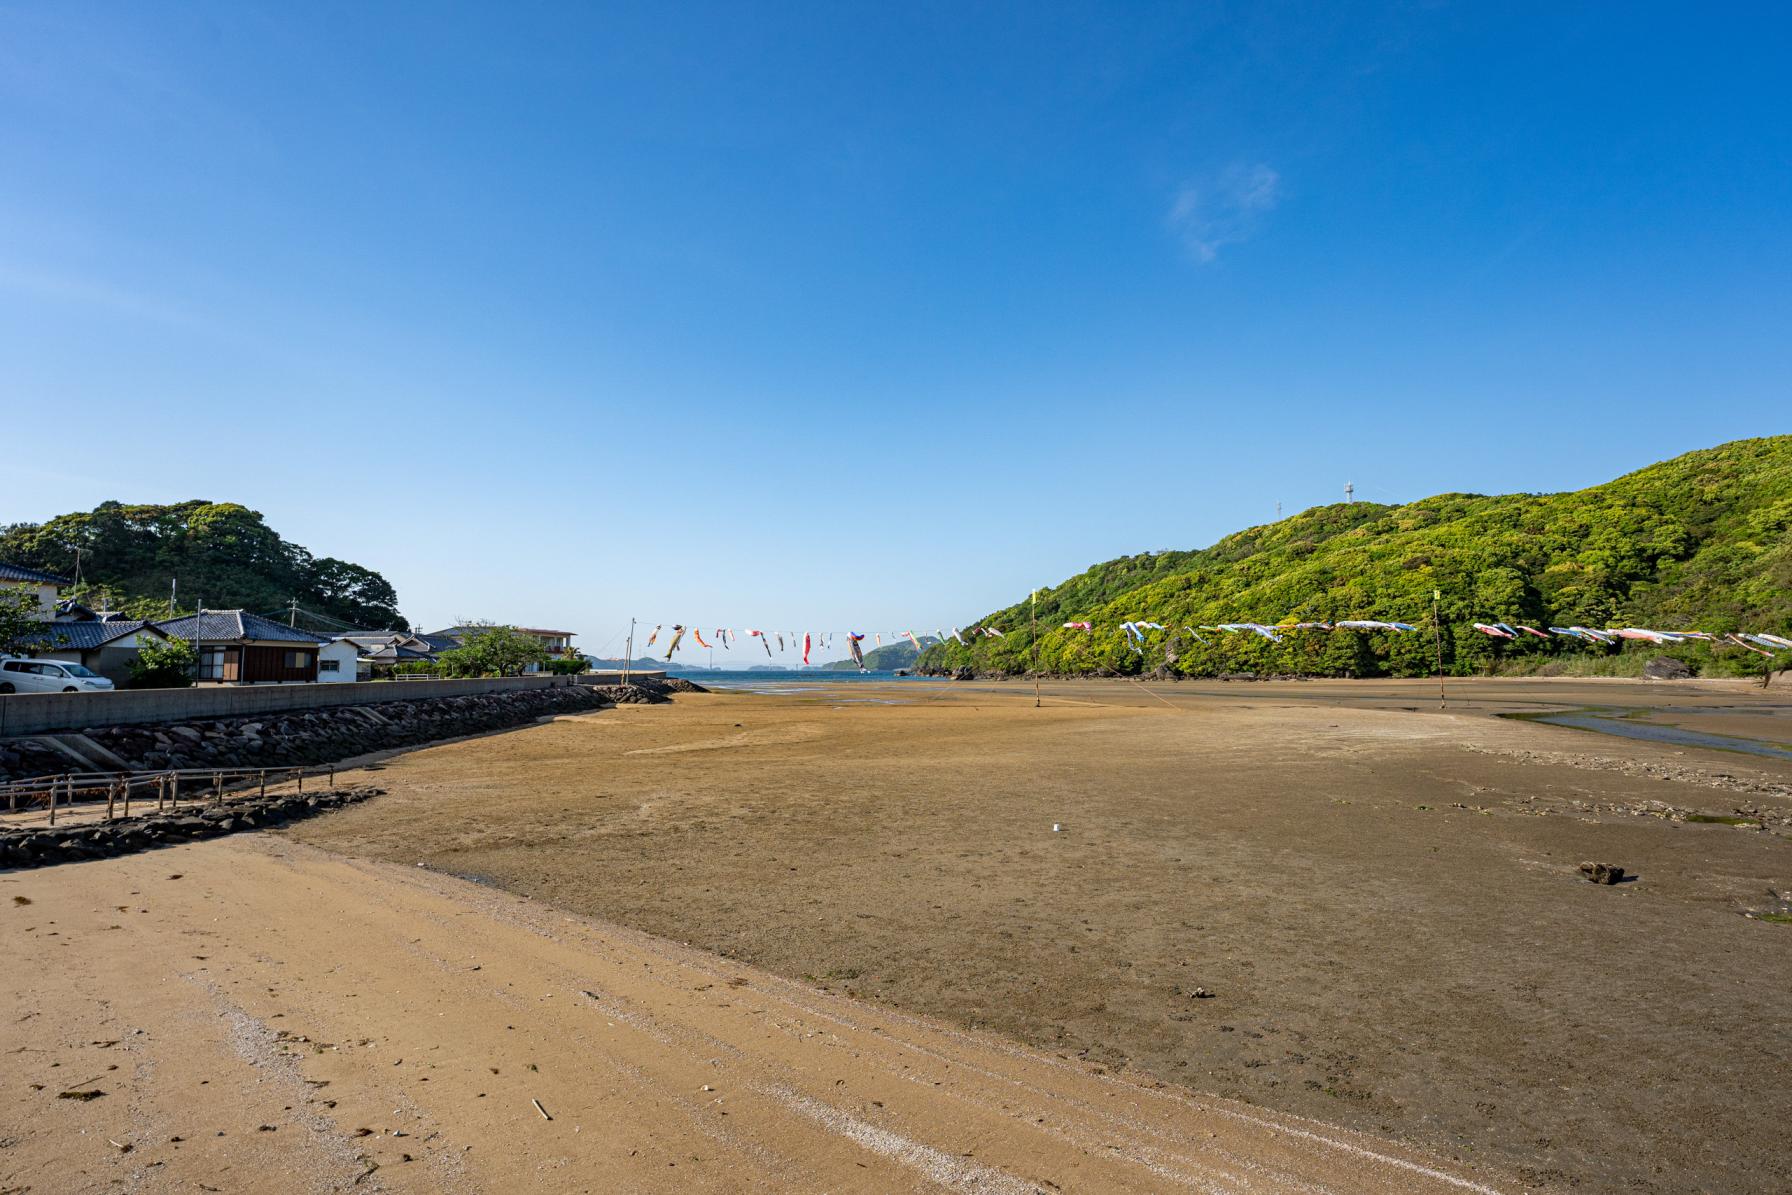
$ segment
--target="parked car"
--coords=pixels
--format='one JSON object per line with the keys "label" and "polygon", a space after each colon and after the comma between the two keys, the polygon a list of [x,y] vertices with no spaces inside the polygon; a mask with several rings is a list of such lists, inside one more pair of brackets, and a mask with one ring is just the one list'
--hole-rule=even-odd
{"label": "parked car", "polygon": [[114,690],[113,682],[80,664],[58,661],[0,657],[0,694],[32,692],[63,692],[68,693]]}

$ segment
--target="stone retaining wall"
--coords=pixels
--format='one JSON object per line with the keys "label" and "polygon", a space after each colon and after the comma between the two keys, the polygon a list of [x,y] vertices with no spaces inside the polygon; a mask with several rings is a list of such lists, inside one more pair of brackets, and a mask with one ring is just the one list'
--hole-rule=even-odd
{"label": "stone retaining wall", "polygon": [[94,727],[183,722],[204,719],[263,716],[283,712],[360,705],[383,705],[391,702],[615,682],[621,680],[620,674],[588,674],[581,676],[535,675],[516,677],[441,680],[265,685],[208,685],[175,689],[64,693],[25,693],[0,696],[0,737],[60,732],[82,732]]}
{"label": "stone retaining wall", "polygon": [[159,726],[120,726],[90,730],[86,736],[137,769],[228,767],[270,767],[327,763],[367,753],[520,726],[547,715],[594,710],[612,703],[591,687],[577,686],[470,695],[286,713],[262,717],[215,719]]}
{"label": "stone retaining wall", "polygon": [[[271,768],[330,763],[364,754],[525,725],[545,716],[599,709],[613,704],[665,702],[674,692],[705,692],[701,687],[680,679],[641,679],[637,684],[595,687],[582,685],[524,689],[276,713],[270,715],[190,720],[152,725],[107,726],[88,729],[84,737],[121,759],[133,771],[200,768]],[[0,741],[0,779],[14,779],[79,770],[62,756],[26,739]]]}

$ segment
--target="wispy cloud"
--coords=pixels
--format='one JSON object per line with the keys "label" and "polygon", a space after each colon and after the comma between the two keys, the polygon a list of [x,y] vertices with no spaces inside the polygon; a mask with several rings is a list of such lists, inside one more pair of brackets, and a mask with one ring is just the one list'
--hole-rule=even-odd
{"label": "wispy cloud", "polygon": [[1277,171],[1263,163],[1232,165],[1206,178],[1184,183],[1177,191],[1167,218],[1168,224],[1195,257],[1202,262],[1213,261],[1222,247],[1246,240],[1255,233],[1265,216],[1277,206],[1281,195],[1281,179]]}
{"label": "wispy cloud", "polygon": [[189,327],[202,327],[206,323],[193,313],[164,301],[157,296],[136,292],[103,280],[67,273],[19,268],[0,261],[0,293],[11,292],[39,301],[103,311],[133,319]]}

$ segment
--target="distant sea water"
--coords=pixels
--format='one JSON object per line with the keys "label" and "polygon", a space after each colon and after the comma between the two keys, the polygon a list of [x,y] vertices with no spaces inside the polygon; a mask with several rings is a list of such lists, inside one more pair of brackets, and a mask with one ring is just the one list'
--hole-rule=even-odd
{"label": "distant sea water", "polygon": [[924,685],[942,683],[942,678],[909,676],[900,676],[890,671],[834,671],[811,669],[747,670],[719,670],[682,668],[675,663],[665,667],[668,675],[683,678],[713,689],[743,691],[790,692],[836,684],[870,682]]}

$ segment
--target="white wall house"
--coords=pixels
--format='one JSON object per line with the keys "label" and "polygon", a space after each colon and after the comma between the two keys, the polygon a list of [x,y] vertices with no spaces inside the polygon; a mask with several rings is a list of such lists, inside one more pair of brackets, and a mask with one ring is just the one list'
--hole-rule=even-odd
{"label": "white wall house", "polygon": [[357,663],[360,648],[352,639],[338,639],[321,645],[318,651],[318,669],[317,682],[322,683],[353,682],[357,680]]}
{"label": "white wall house", "polygon": [[22,588],[35,594],[37,598],[40,617],[49,620],[55,616],[56,606],[61,589],[69,587],[72,583],[64,578],[37,570],[0,562],[0,586],[11,588]]}
{"label": "white wall house", "polygon": [[[552,656],[563,657],[572,652],[572,641],[577,633],[569,631],[518,626],[511,628],[520,634],[536,639]],[[434,632],[424,638],[452,640],[457,644],[467,636],[483,629],[480,625],[459,625]],[[539,666],[532,664],[523,669],[526,674],[540,671]]]}

